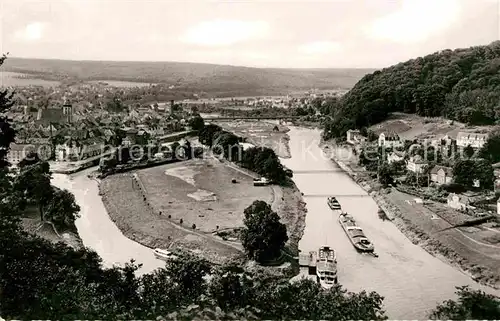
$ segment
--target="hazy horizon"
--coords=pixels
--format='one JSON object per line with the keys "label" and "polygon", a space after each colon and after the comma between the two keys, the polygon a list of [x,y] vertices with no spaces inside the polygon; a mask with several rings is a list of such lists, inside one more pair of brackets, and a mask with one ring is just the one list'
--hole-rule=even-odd
{"label": "hazy horizon", "polygon": [[[103,60],[81,59],[46,58],[12,56],[9,52],[8,59],[42,60],[60,61],[83,62],[99,62],[103,63],[107,62],[114,63],[167,63],[190,64],[210,65],[219,66],[224,66],[246,68],[262,69],[266,69],[309,70],[330,70],[334,69],[341,70],[374,70],[377,68],[369,67],[269,67],[251,66],[239,65],[224,63],[219,63],[183,61],[176,61],[168,60],[170,61],[152,60]],[[6,72],[1,70],[0,70],[0,72]]]}
{"label": "hazy horizon", "polygon": [[0,52],[10,52],[11,57],[67,60],[189,62],[268,68],[380,68],[446,48],[452,49],[488,44],[500,38],[499,0],[404,0],[400,1],[384,0],[373,1],[361,0],[306,1],[298,0],[291,2],[281,0],[244,2],[190,0],[178,1],[48,0],[0,0],[1,9]]}

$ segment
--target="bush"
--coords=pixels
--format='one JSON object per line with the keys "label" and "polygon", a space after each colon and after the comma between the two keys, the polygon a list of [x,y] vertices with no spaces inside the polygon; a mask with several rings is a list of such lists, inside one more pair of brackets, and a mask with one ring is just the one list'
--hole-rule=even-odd
{"label": "bush", "polygon": [[449,193],[454,193],[458,194],[462,193],[466,191],[466,189],[463,185],[455,183],[452,183],[448,184],[444,184],[440,186],[439,185],[439,190],[443,190]]}

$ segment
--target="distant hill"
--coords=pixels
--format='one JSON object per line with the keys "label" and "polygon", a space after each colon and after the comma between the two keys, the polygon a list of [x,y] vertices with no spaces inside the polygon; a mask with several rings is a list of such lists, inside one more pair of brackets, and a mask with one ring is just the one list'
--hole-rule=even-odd
{"label": "distant hill", "polygon": [[321,89],[350,88],[366,74],[373,71],[373,69],[282,69],[256,68],[196,63],[166,62],[123,62],[101,61],[82,61],[8,58],[2,70],[34,75],[37,77],[49,80],[68,80],[72,79],[87,80],[110,80],[157,83],[163,83],[207,92],[228,93],[244,91],[250,94],[284,92],[314,88]]}
{"label": "distant hill", "polygon": [[331,110],[333,120],[327,127],[325,131],[326,138],[343,136],[349,128],[358,128],[370,126],[386,119],[389,113],[396,112],[404,112],[433,117],[439,116],[474,125],[489,125],[500,121],[500,40],[489,45],[453,50],[444,50],[422,57],[414,59],[365,75]]}

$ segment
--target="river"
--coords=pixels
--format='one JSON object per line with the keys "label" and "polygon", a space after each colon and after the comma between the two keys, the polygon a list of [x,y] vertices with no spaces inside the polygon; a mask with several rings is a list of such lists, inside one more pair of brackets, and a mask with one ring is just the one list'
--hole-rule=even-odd
{"label": "river", "polygon": [[[378,216],[378,207],[373,199],[358,185],[326,156],[322,152],[318,145],[320,141],[320,134],[318,130],[293,128],[289,131],[291,158],[282,160],[283,164],[295,171],[308,171],[294,174],[294,180],[298,188],[303,192],[308,211],[305,232],[298,246],[303,254],[315,250],[323,244],[331,246],[337,253],[339,282],[350,291],[375,291],[384,296],[386,311],[391,319],[427,319],[429,311],[442,301],[454,297],[455,286],[468,285],[499,295],[499,292],[479,285],[466,275],[410,242],[392,222],[381,220]],[[326,202],[327,195],[335,195],[341,204],[343,209],[352,215],[375,245],[378,258],[357,253],[337,221],[338,216],[332,213]]]}
{"label": "river", "polygon": [[121,266],[133,259],[138,263],[143,264],[138,274],[148,273],[159,267],[164,266],[164,262],[156,259],[153,254],[152,250],[133,241],[124,236],[108,215],[99,193],[98,182],[87,177],[89,173],[98,169],[95,167],[71,175],[57,174],[53,174],[52,184],[60,188],[69,189],[75,196],[75,200],[81,208],[80,216],[75,223],[84,245],[96,251],[102,257],[104,266],[111,267],[116,264]]}
{"label": "river", "polygon": [[[426,319],[429,311],[442,301],[454,297],[455,286],[466,285],[484,289],[491,293],[500,294],[496,291],[480,286],[464,274],[410,242],[390,221],[382,221],[378,216],[378,207],[371,197],[324,155],[318,145],[320,137],[319,130],[292,128],[290,132],[290,147],[292,158],[281,160],[285,165],[295,171],[304,171],[308,173],[294,173],[294,180],[299,189],[303,192],[308,211],[304,235],[299,245],[303,254],[315,250],[322,245],[328,245],[337,250],[339,281],[348,291],[376,291],[385,297],[384,303],[387,313],[391,319]],[[163,265],[162,261],[156,260],[151,250],[128,239],[121,233],[108,216],[98,193],[97,182],[87,177],[90,169],[70,176],[54,174],[53,184],[61,188],[66,188],[75,194],[76,201],[82,207],[81,216],[76,222],[79,233],[85,245],[97,251],[106,265],[123,264],[133,258],[143,265],[140,273],[147,273]],[[336,195],[344,210],[354,216],[367,235],[375,244],[378,258],[357,253],[351,244],[326,203],[326,195]]]}

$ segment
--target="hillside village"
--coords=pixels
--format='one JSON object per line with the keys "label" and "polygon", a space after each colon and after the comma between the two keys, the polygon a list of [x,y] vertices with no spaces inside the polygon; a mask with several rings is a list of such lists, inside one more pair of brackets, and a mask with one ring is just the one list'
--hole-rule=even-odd
{"label": "hillside village", "polygon": [[[483,149],[492,135],[496,135],[491,128],[485,127],[477,129],[463,128],[456,129],[437,135],[430,133],[415,134],[412,130],[396,132],[394,123],[403,121],[399,120],[374,126],[364,133],[359,130],[348,130],[344,140],[358,153],[357,163],[366,170],[377,174],[378,180],[386,185],[399,184],[408,190],[427,198],[432,197],[448,203],[449,207],[459,210],[475,212],[480,211],[471,204],[478,201],[484,203],[484,199],[492,199],[500,188],[500,170],[496,164],[487,164],[484,169],[485,173],[478,171],[485,160],[480,157],[485,154]],[[471,163],[472,170],[466,172],[466,177],[461,177],[460,166]],[[442,196],[438,191],[443,191],[448,194],[447,199]],[[495,213],[500,213],[495,199]],[[371,151],[375,151],[370,159],[366,156]],[[488,212],[492,212],[492,207],[482,208]]]}

